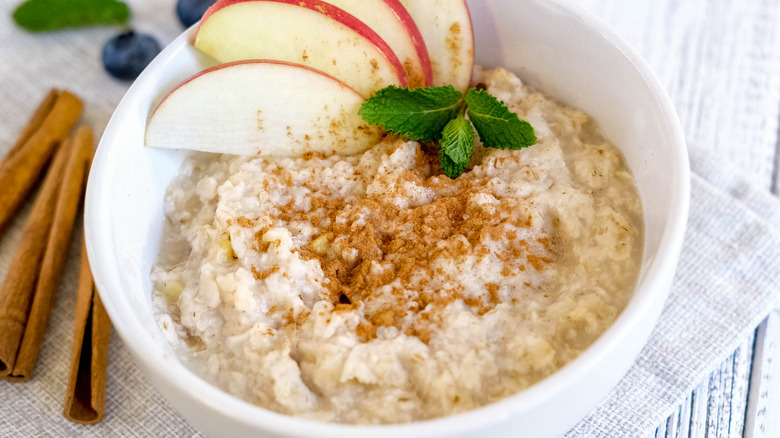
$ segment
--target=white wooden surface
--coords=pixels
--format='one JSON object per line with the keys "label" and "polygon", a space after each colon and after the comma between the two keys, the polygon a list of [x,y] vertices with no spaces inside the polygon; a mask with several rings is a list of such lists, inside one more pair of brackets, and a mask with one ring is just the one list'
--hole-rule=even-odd
{"label": "white wooden surface", "polygon": [[[780,141],[778,129],[780,122],[780,0],[578,0],[577,4],[598,17],[634,45],[650,64],[665,86],[675,105],[689,141],[723,156],[753,177],[756,182],[777,194],[780,189]],[[780,311],[775,311],[734,353],[713,369],[711,376],[699,385],[650,437],[682,438],[717,437],[780,438]]]}

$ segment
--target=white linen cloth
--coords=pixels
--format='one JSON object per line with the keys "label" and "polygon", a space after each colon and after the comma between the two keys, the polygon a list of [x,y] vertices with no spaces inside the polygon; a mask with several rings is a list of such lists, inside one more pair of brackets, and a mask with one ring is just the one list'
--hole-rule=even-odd
{"label": "white linen cloth", "polygon": [[766,191],[755,187],[742,175],[697,147],[690,147],[692,175],[690,212],[687,232],[675,281],[662,314],[648,342],[633,367],[597,409],[566,434],[566,438],[621,437],[644,438],[673,411],[696,386],[739,345],[776,305],[780,294],[780,201]]}
{"label": "white linen cloth", "polygon": [[[753,330],[774,305],[780,292],[780,201],[752,185],[736,171],[727,168],[705,152],[692,147],[691,161],[694,172],[689,226],[676,280],[661,319],[637,362],[608,398],[588,417],[578,424],[566,437],[644,437],[671,413],[690,391]],[[169,406],[144,377],[116,333],[112,333],[107,387],[106,418],[99,426],[81,426],[70,423],[61,416],[67,381],[76,297],[81,228],[77,227],[34,377],[27,383],[0,382],[0,438],[27,436],[71,437],[75,436],[170,437],[203,436]],[[9,17],[19,0],[0,0],[0,155],[8,149],[49,87],[68,88],[86,101],[82,123],[92,126],[98,138],[113,110],[128,86],[111,78],[101,70],[100,55],[103,43],[123,30],[121,26],[78,29],[35,35],[19,30]],[[132,25],[136,30],[153,33],[164,46],[183,30],[174,15],[174,0],[150,1],[128,1],[133,11]],[[0,277],[4,279],[30,205],[0,238]]]}

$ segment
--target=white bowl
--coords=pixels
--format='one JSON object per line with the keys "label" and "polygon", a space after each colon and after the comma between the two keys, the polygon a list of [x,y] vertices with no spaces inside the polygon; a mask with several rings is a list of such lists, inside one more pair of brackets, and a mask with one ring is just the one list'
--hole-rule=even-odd
{"label": "white bowl", "polygon": [[670,101],[647,65],[624,41],[589,16],[569,6],[550,0],[471,0],[470,5],[475,28],[477,63],[490,67],[503,66],[545,92],[592,115],[607,138],[621,149],[635,176],[644,207],[645,233],[643,263],[633,298],[614,324],[583,354],[551,376],[516,395],[473,411],[435,420],[396,426],[353,426],[313,422],[274,413],[232,397],[204,381],[185,368],[163,339],[152,315],[150,269],[157,257],[163,222],[163,199],[165,190],[189,152],[144,148],[143,136],[148,113],[160,98],[178,82],[208,66],[210,61],[187,44],[192,28],[167,47],[134,83],[114,113],[102,137],[90,175],[85,214],[87,248],[97,286],[115,328],[154,385],[196,427],[215,437],[240,436],[374,437],[501,436],[558,437],[596,406],[631,366],[648,337],[660,313],[671,284],[683,238],[689,197],[689,167],[682,131]]}

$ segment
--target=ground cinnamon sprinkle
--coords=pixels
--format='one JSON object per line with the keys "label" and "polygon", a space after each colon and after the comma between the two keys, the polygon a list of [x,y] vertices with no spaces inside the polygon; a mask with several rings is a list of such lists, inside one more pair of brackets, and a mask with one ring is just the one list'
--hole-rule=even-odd
{"label": "ground cinnamon sprinkle", "polygon": [[[511,200],[495,196],[486,189],[489,185],[487,179],[468,174],[453,181],[440,175],[430,154],[418,148],[412,169],[397,171],[387,190],[352,202],[333,197],[322,191],[308,195],[309,206],[297,206],[294,200],[278,207],[278,212],[270,219],[281,227],[295,222],[307,223],[317,228],[308,244],[296,250],[304,259],[318,261],[327,280],[324,284],[328,298],[338,311],[362,311],[365,318],[355,329],[362,341],[375,339],[379,327],[393,327],[427,343],[433,330],[441,326],[442,313],[449,304],[461,300],[479,316],[487,313],[503,301],[513,302],[511,297],[502,298],[499,284],[491,283],[482,284],[482,294],[469,291],[449,278],[442,266],[448,263],[465,266],[468,259],[489,259],[501,264],[500,273],[506,277],[525,270],[525,262],[539,272],[554,261],[556,243],[552,236],[544,235],[529,242],[521,236],[533,226],[533,219],[526,208],[520,208]],[[265,229],[256,234],[259,252],[267,251],[270,244],[262,239]],[[279,268],[261,272],[252,266],[255,279],[263,280]],[[273,172],[283,181],[288,180],[288,174],[281,169]],[[397,205],[397,198],[413,204],[408,207]],[[427,199],[412,202],[423,192],[427,193]],[[387,151],[391,154],[403,144],[399,143]],[[284,320],[291,324],[296,319],[285,315]],[[487,205],[482,205],[480,199],[493,200]],[[249,219],[237,218],[240,225]],[[303,159],[316,159],[314,155]],[[312,190],[305,182],[302,186]]]}
{"label": "ground cinnamon sprinkle", "polygon": [[275,264],[272,268],[266,271],[259,271],[255,266],[251,266],[251,270],[253,277],[257,280],[265,280],[269,276],[274,273],[279,271],[279,266]]}
{"label": "ground cinnamon sprinkle", "polygon": [[251,228],[254,226],[254,222],[244,216],[243,216],[236,218],[236,223],[238,223],[241,227],[246,228]]}
{"label": "ground cinnamon sprinkle", "polygon": [[254,234],[256,244],[255,251],[260,252],[258,253],[263,253],[267,252],[273,242],[264,240],[263,237],[270,227],[265,227],[260,230]]}

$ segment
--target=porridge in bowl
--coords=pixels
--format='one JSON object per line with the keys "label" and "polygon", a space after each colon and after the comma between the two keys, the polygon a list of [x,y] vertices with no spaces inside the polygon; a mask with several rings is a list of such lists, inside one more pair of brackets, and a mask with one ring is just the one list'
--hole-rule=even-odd
{"label": "porridge in bowl", "polygon": [[628,301],[642,260],[642,208],[632,177],[616,147],[605,142],[586,113],[560,105],[524,84],[508,71],[476,69],[473,79],[535,127],[538,144],[522,150],[487,149],[477,144],[468,171],[455,180],[443,175],[429,146],[389,136],[361,155],[343,156],[311,153],[295,159],[194,154],[168,189],[166,200],[167,231],[152,275],[157,318],[165,336],[197,374],[233,395],[274,411],[324,421],[347,423],[401,423],[440,417],[482,406],[513,394],[546,377],[577,356],[611,325]]}

